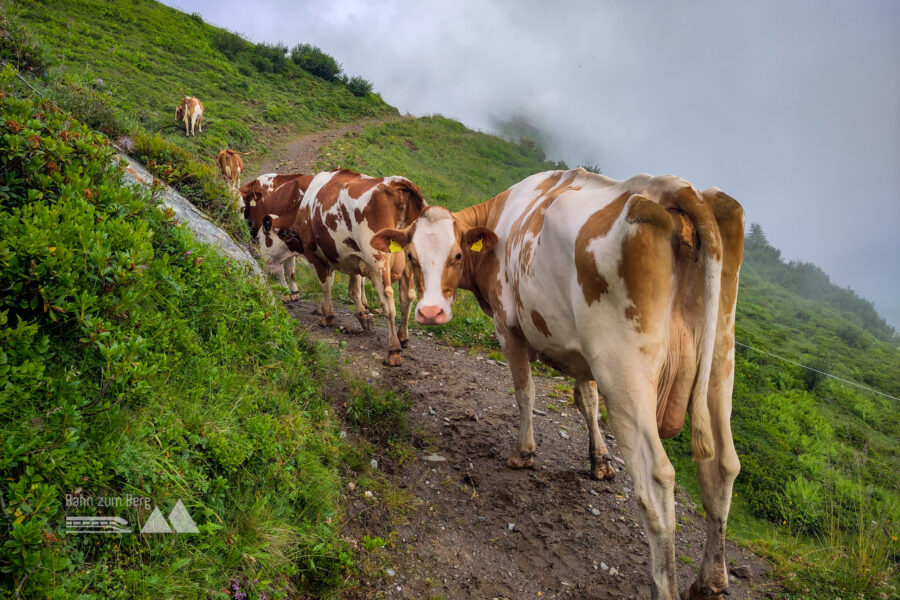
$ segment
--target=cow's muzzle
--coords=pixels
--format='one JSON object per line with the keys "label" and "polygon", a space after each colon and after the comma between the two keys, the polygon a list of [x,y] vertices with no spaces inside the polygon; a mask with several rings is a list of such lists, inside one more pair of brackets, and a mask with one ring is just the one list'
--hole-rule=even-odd
{"label": "cow's muzzle", "polygon": [[417,308],[416,315],[416,322],[423,325],[441,325],[447,323],[449,319],[447,314],[440,306],[421,306]]}

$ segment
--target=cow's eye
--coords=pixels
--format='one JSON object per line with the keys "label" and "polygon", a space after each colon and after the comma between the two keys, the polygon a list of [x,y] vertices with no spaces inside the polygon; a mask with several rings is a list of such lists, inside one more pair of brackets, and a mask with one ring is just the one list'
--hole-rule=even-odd
{"label": "cow's eye", "polygon": [[460,261],[462,258],[462,253],[460,252],[461,253],[457,253],[455,259],[456,261]]}

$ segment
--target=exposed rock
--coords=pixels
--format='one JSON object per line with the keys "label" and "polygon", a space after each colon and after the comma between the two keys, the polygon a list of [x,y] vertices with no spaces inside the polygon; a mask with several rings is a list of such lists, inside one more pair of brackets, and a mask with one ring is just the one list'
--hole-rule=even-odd
{"label": "exposed rock", "polygon": [[[213,223],[211,218],[198,209],[189,201],[169,186],[164,186],[160,200],[174,212],[178,221],[185,224],[193,233],[196,239],[205,244],[217,247],[219,251],[227,257],[247,266],[255,274],[263,280],[263,273],[256,259],[246,250],[235,242],[228,233]],[[125,182],[134,185],[140,185],[146,187],[152,186],[156,178],[134,159],[125,154],[120,153],[119,157],[125,167]]]}

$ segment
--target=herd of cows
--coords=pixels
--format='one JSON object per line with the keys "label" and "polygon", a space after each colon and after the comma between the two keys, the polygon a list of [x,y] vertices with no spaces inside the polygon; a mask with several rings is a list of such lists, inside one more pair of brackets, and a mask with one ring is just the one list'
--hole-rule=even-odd
{"label": "herd of cows", "polygon": [[[321,323],[330,326],[335,316],[330,294],[336,270],[350,275],[350,291],[362,329],[370,332],[374,325],[363,294],[364,277],[372,280],[389,327],[386,365],[401,365],[401,350],[408,345],[408,320],[414,303],[417,323],[432,325],[449,323],[458,288],[471,291],[493,323],[511,372],[520,413],[516,448],[505,464],[512,468],[531,468],[536,448],[531,421],[535,393],[529,361],[539,359],[575,379],[574,401],[587,422],[592,477],[610,480],[616,475],[598,425],[598,391],[603,398],[645,518],[655,598],[676,598],[674,471],[660,440],[678,434],[689,412],[692,443],[707,526],[707,540],[698,578],[680,597],[707,600],[723,597],[728,585],[724,543],[733,482],[740,469],[730,427],[734,364],[734,322],[739,270],[743,252],[744,212],[736,201],[715,187],[701,191],[678,177],[639,175],[622,182],[579,169],[534,174],[486,201],[457,212],[427,204],[419,187],[402,176],[375,178],[343,169],[311,175],[267,173],[240,187],[238,205],[268,266],[287,288],[282,267],[288,267],[292,297],[298,294],[293,271],[296,256],[303,256],[316,272],[322,290]],[[243,165],[238,154],[223,150],[218,159],[223,175],[237,189]],[[202,119],[202,103],[186,97],[178,113],[191,127]],[[400,325],[398,329],[392,283],[399,281]]]}

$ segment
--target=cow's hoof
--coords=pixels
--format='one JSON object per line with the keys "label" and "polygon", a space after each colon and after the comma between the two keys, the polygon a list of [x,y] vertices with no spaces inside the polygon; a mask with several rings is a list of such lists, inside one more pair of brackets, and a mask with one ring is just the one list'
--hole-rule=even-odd
{"label": "cow's hoof", "polygon": [[283,294],[281,297],[281,301],[285,303],[288,302],[289,302],[292,300],[291,296],[287,294]]}
{"label": "cow's hoof", "polygon": [[333,326],[334,318],[333,314],[332,316],[328,316],[322,317],[319,321],[319,326],[322,327],[329,327]]}
{"label": "cow's hoof", "polygon": [[723,597],[729,594],[727,586],[719,589],[715,589],[706,584],[702,584],[697,580],[688,589],[683,591],[680,596],[681,600],[723,600]]}
{"label": "cow's hoof", "polygon": [[513,469],[517,469],[532,468],[534,463],[534,453],[526,452],[518,452],[520,453],[515,453],[508,458],[506,462],[506,466]]}
{"label": "cow's hoof", "polygon": [[598,458],[591,458],[591,475],[593,479],[601,481],[604,480],[613,480],[616,475],[616,471],[611,463],[610,454],[606,454]]}
{"label": "cow's hoof", "polygon": [[401,348],[407,348],[409,344],[409,340],[408,338],[406,339],[400,339],[399,341]]}
{"label": "cow's hoof", "polygon": [[402,365],[402,359],[401,355],[400,350],[390,350],[386,358],[383,362],[385,365],[394,367]]}
{"label": "cow's hoof", "polygon": [[300,300],[300,293],[298,292],[292,292],[290,295],[290,300],[292,301],[296,301]]}

